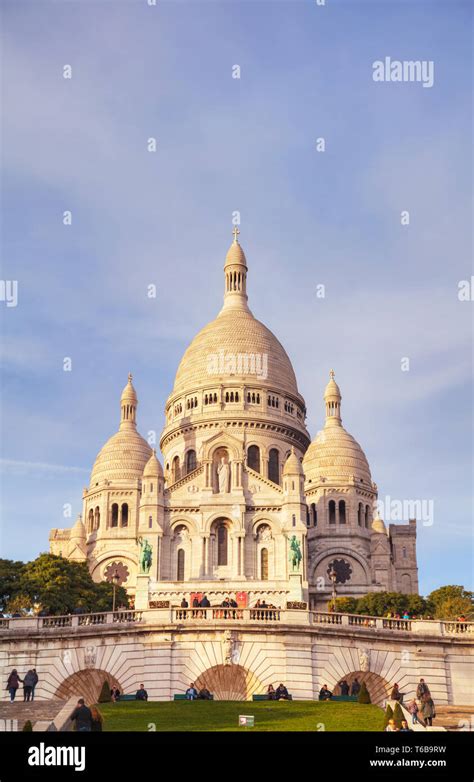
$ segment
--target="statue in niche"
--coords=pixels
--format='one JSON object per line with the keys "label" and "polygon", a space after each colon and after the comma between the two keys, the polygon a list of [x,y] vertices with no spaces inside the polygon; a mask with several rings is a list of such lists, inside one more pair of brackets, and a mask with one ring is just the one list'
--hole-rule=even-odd
{"label": "statue in niche", "polygon": [[229,492],[230,465],[226,461],[223,455],[217,468],[218,484],[218,492],[224,494]]}
{"label": "statue in niche", "polygon": [[359,666],[361,671],[366,672],[370,671],[370,650],[365,648],[366,649],[359,649]]}
{"label": "statue in niche", "polygon": [[295,535],[293,535],[289,543],[289,560],[291,567],[291,572],[299,572],[302,556],[300,545]]}
{"label": "statue in niche", "polygon": [[261,525],[258,530],[258,540],[261,542],[267,541],[271,540],[272,536],[271,530],[269,525]]}

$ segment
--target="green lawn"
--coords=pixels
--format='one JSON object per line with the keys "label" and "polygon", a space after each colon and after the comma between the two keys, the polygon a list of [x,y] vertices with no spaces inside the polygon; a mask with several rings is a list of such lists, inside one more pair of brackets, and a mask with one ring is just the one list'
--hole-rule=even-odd
{"label": "green lawn", "polygon": [[[344,702],[337,703],[304,701],[286,702],[185,701],[169,702],[132,702],[98,704],[104,719],[104,731],[142,731],[153,730],[148,724],[154,723],[156,731],[244,731],[248,730],[261,731],[383,731],[384,713],[378,706]],[[238,727],[238,718],[240,714],[255,715],[255,725],[254,729]]]}

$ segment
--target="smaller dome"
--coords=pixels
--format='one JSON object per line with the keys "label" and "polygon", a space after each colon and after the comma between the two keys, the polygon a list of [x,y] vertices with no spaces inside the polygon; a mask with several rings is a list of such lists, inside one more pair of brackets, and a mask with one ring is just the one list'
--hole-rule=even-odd
{"label": "smaller dome", "polygon": [[86,532],[84,524],[83,524],[81,515],[79,514],[76,521],[71,530],[70,539],[75,538],[86,539]]}
{"label": "smaller dome", "polygon": [[225,264],[224,268],[230,265],[244,265],[247,269],[247,264],[245,255],[243,250],[237,239],[238,229],[234,229],[234,240],[231,245],[226,255]]}
{"label": "smaller dome", "polygon": [[303,475],[303,470],[302,465],[298,457],[295,452],[293,446],[290,454],[284,465],[283,471],[283,475]]}
{"label": "smaller dome", "polygon": [[132,375],[130,372],[128,376],[128,381],[122,392],[121,399],[121,403],[126,402],[137,404],[138,400],[136,392],[134,387],[132,383]]}
{"label": "smaller dome", "polygon": [[373,520],[372,525],[372,530],[377,533],[383,534],[387,535],[387,530],[384,522],[377,513],[377,517]]}
{"label": "smaller dome", "polygon": [[156,455],[156,451],[157,450],[153,449],[152,454],[145,466],[143,473],[143,478],[163,477],[163,470],[161,465]]}
{"label": "smaller dome", "polygon": [[134,429],[121,430],[112,436],[103,447],[96,458],[92,472],[90,483],[91,487],[104,480],[114,481],[119,480],[136,480],[141,478],[146,464],[150,460],[151,449],[145,439]]}

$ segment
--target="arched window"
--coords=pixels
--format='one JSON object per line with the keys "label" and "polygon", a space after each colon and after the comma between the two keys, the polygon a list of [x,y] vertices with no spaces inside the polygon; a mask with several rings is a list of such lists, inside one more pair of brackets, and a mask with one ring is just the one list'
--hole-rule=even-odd
{"label": "arched window", "polygon": [[330,500],[328,505],[329,519],[329,524],[335,524],[336,522],[336,504],[334,500]]}
{"label": "arched window", "polygon": [[94,513],[92,507],[89,511],[88,518],[88,531],[89,533],[93,531]]}
{"label": "arched window", "polygon": [[365,528],[369,529],[369,505],[366,505],[365,510]]}
{"label": "arched window", "polygon": [[248,449],[247,454],[247,463],[249,467],[257,472],[260,472],[260,452],[259,447],[255,445],[251,445]]}
{"label": "arched window", "polygon": [[228,532],[227,528],[224,524],[220,524],[217,530],[217,562],[218,566],[224,566],[228,564]]}
{"label": "arched window", "polygon": [[310,525],[310,512],[308,506],[306,506],[306,524],[308,528]]}
{"label": "arched window", "polygon": [[269,453],[268,472],[268,478],[275,483],[278,484],[280,483],[279,456],[279,453],[277,449],[271,449]]}
{"label": "arched window", "polygon": [[94,529],[98,529],[100,525],[100,510],[98,506],[95,509],[94,525]]}
{"label": "arched window", "polygon": [[340,500],[339,503],[339,523],[341,524],[345,524],[346,522],[346,504],[344,500]]}
{"label": "arched window", "polygon": [[175,482],[179,480],[180,476],[180,463],[179,456],[175,456],[172,463],[172,478],[173,482]]}
{"label": "arched window", "polygon": [[177,581],[185,581],[185,552],[183,549],[179,549],[177,553]]}
{"label": "arched window", "polygon": [[111,527],[117,527],[118,525],[118,513],[119,507],[117,503],[113,503],[111,509]]}
{"label": "arched window", "polygon": [[129,512],[128,505],[127,503],[123,503],[121,509],[121,526],[123,527],[127,527],[128,525],[128,518]]}
{"label": "arched window", "polygon": [[260,554],[261,576],[261,580],[268,580],[268,548],[262,548]]}
{"label": "arched window", "polygon": [[193,450],[189,450],[186,455],[186,471],[188,475],[191,472],[196,469],[196,452]]}
{"label": "arched window", "polygon": [[359,503],[358,508],[358,525],[362,527],[363,504],[362,506],[362,503]]}
{"label": "arched window", "polygon": [[313,522],[313,526],[317,526],[317,513],[316,504],[314,503],[311,504],[312,518]]}
{"label": "arched window", "polygon": [[153,521],[152,516],[149,516],[148,523],[149,521],[149,528],[152,528]]}

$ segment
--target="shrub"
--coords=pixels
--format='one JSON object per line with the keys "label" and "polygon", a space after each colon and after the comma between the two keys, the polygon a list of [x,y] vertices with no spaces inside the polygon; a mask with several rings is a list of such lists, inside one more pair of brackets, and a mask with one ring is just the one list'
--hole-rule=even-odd
{"label": "shrub", "polygon": [[397,702],[393,711],[393,718],[395,722],[397,728],[400,729],[401,727],[402,720],[406,719],[405,718],[401,707],[399,703]]}
{"label": "shrub", "polygon": [[370,695],[365,682],[363,681],[361,685],[361,688],[358,697],[358,702],[361,703],[366,704],[370,704],[371,700]]}
{"label": "shrub", "polygon": [[98,703],[106,703],[111,702],[111,697],[110,686],[109,681],[105,680],[102,686],[101,691],[98,698]]}
{"label": "shrub", "polygon": [[28,720],[24,723],[22,730],[22,731],[26,732],[30,732],[33,731],[32,721]]}

